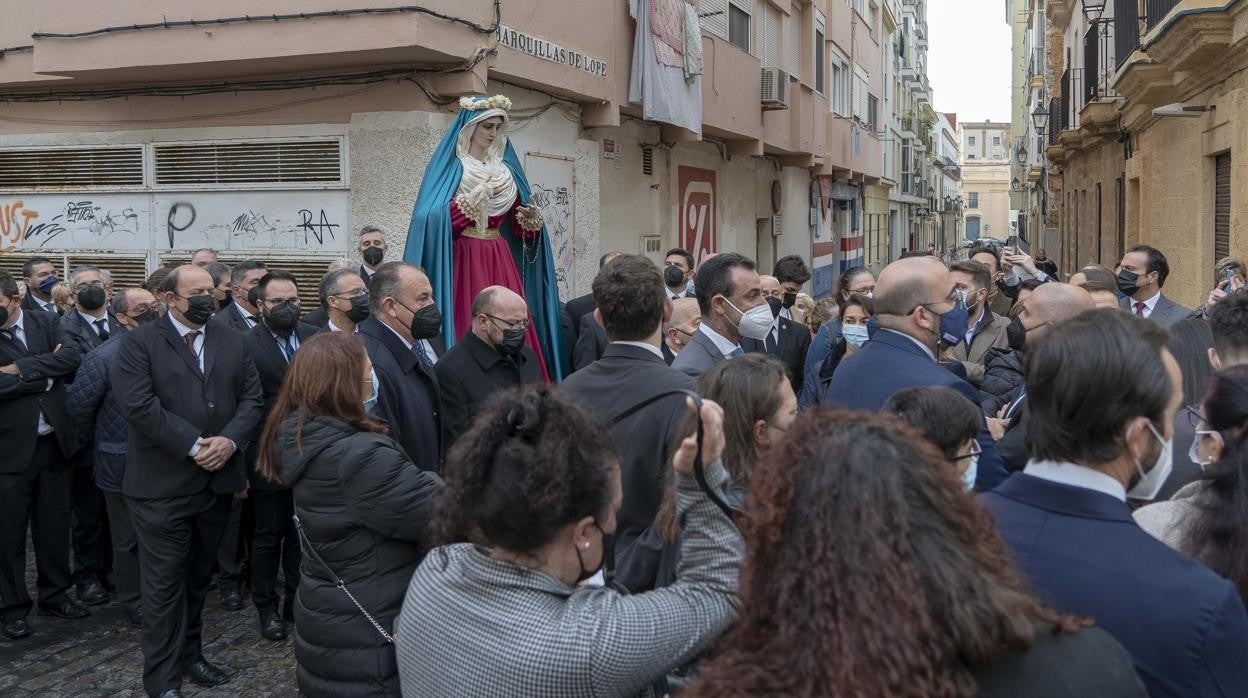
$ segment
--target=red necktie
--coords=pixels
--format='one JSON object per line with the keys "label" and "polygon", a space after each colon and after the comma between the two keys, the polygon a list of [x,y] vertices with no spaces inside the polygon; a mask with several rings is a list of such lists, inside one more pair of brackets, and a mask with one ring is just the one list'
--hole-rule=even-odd
{"label": "red necktie", "polygon": [[1144,318],[1146,314],[1144,312],[1147,306],[1145,302],[1137,302],[1134,304],[1135,310],[1135,315],[1139,317]]}

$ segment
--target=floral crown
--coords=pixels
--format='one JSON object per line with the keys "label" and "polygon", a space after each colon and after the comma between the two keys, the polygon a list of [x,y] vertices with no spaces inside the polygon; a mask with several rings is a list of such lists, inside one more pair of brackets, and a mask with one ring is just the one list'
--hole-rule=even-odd
{"label": "floral crown", "polygon": [[490,109],[500,109],[504,111],[509,111],[512,107],[512,103],[510,99],[502,94],[486,98],[462,97],[459,101],[460,107],[465,110],[476,111]]}

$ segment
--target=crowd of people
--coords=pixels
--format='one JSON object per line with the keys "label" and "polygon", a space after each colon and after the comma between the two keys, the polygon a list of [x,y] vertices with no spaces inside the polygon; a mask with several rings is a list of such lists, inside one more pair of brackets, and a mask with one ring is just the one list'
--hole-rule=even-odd
{"label": "crowd of people", "polygon": [[[826,300],[801,293],[812,276],[800,257],[782,257],[770,271],[731,251],[702,257],[673,248],[660,268],[643,255],[604,254],[590,293],[561,304],[562,357],[535,351],[530,304],[508,285],[487,286],[464,304],[471,318],[459,337],[442,336],[447,305],[421,267],[390,260],[383,231],[368,225],[357,238],[361,264],[343,259],[313,280],[250,259],[228,267],[206,248],[133,288],[115,288],[106,268],[79,266],[63,282],[48,258],[26,259],[20,279],[0,271],[0,586],[0,622],[8,643],[30,636],[29,612],[73,620],[112,602],[138,630],[143,687],[150,696],[180,696],[184,679],[205,687],[230,683],[229,657],[204,656],[203,611],[210,598],[228,613],[254,606],[258,636],[276,643],[293,637],[298,692],[307,696],[858,695],[1248,696],[1248,297],[1244,262],[1221,259],[1205,304],[1193,311],[1164,296],[1168,262],[1154,247],[1131,247],[1113,270],[1091,264],[1062,282],[1052,261],[1009,247],[981,244],[950,264],[931,253],[913,252],[879,270],[848,269]],[[28,530],[38,574],[33,600],[25,578]],[[552,382],[547,363],[576,369]],[[315,283],[316,308],[300,303]]]}

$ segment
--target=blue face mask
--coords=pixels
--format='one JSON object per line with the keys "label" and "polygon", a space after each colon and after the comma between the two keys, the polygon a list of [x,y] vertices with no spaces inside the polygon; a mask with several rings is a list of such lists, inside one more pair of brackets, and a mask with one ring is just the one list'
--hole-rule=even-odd
{"label": "blue face mask", "polygon": [[379,393],[379,380],[374,369],[371,372],[371,390],[370,397],[364,401],[364,407],[366,411],[372,411],[377,404]]}
{"label": "blue face mask", "polygon": [[977,468],[979,456],[976,455],[969,458],[969,465],[967,469],[962,475],[962,481],[965,491],[973,491],[977,477]]}
{"label": "blue face mask", "polygon": [[867,325],[842,325],[842,334],[849,346],[856,349],[861,347],[869,338],[869,334]]}
{"label": "blue face mask", "polygon": [[969,313],[963,300],[959,298],[955,303],[954,308],[940,317],[939,340],[945,347],[954,347],[964,342],[969,317]]}

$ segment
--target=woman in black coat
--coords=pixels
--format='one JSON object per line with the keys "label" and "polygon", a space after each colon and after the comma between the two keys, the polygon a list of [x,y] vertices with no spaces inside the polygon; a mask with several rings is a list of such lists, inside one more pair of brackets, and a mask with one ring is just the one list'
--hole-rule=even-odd
{"label": "woman in black coat", "polygon": [[[301,345],[290,366],[281,393],[267,423],[261,445],[261,474],[292,488],[304,553],[295,613],[295,649],[299,690],[308,696],[398,695],[398,674],[391,635],[410,577],[428,548],[426,531],[433,501],[442,484],[436,475],[419,470],[365,408],[376,399],[376,379],[362,341],[354,335],[322,332]],[[346,591],[336,587],[341,578]]]}

